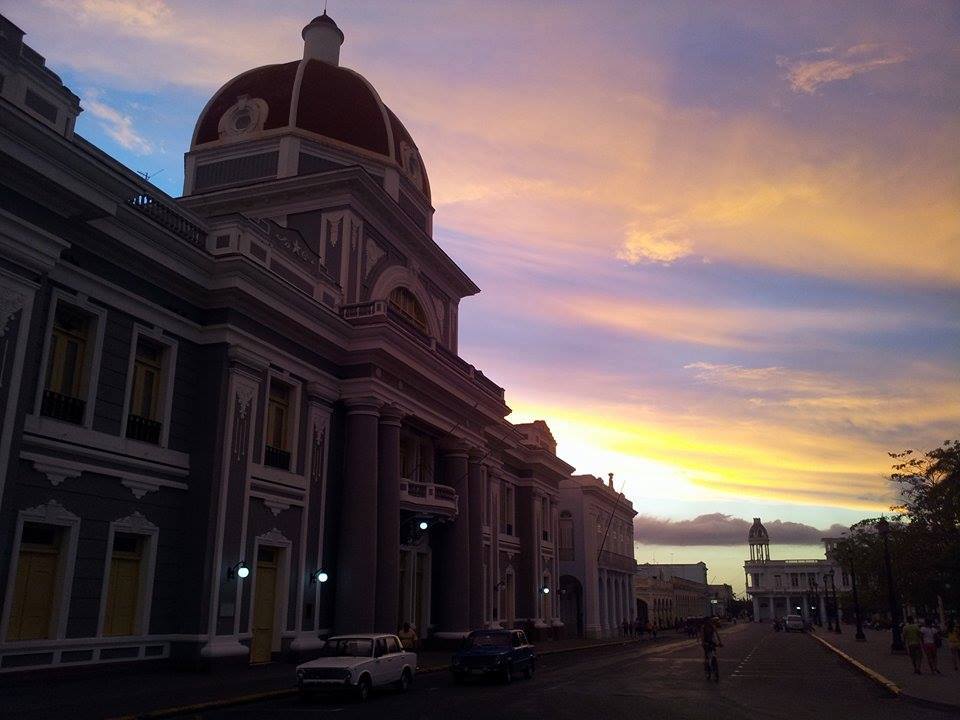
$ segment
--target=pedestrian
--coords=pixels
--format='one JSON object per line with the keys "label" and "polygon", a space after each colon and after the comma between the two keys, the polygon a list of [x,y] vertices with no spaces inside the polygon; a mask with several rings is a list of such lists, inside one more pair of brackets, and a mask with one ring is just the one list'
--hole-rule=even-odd
{"label": "pedestrian", "polygon": [[907,648],[914,670],[914,674],[922,674],[922,635],[920,626],[916,623],[913,616],[908,616],[907,623],[903,626],[902,633],[903,640]]}
{"label": "pedestrian", "polygon": [[960,671],[960,622],[954,619],[949,619],[947,626],[947,639],[948,647],[955,671]]}
{"label": "pedestrian", "polygon": [[410,622],[404,622],[402,629],[398,632],[398,637],[404,650],[409,651],[414,651],[417,649],[418,641],[418,637],[416,632],[411,626]]}
{"label": "pedestrian", "polygon": [[938,668],[938,645],[940,641],[940,635],[938,629],[934,627],[931,618],[927,617],[921,631],[923,650],[927,660],[931,673],[937,674],[941,674]]}

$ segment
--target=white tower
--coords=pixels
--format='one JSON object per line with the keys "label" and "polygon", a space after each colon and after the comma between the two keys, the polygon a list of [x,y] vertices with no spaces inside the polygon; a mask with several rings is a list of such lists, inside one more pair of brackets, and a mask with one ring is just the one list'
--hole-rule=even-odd
{"label": "white tower", "polygon": [[760,518],[753,518],[753,524],[749,531],[748,540],[750,551],[750,561],[763,562],[770,560],[769,547],[769,536],[765,528],[761,522]]}
{"label": "white tower", "polygon": [[344,40],[344,35],[335,22],[325,13],[315,18],[302,30],[302,37],[304,41],[304,59],[316,59],[335,66],[339,66],[339,58],[340,48]]}

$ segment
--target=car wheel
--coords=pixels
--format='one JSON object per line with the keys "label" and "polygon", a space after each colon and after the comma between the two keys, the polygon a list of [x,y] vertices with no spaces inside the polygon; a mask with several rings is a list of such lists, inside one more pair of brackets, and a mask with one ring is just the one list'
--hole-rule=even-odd
{"label": "car wheel", "polygon": [[357,687],[357,698],[360,702],[364,702],[368,700],[372,689],[372,685],[369,677],[365,676],[359,680]]}
{"label": "car wheel", "polygon": [[532,679],[534,675],[535,671],[535,661],[531,660],[526,670],[526,679]]}
{"label": "car wheel", "polygon": [[404,693],[410,688],[412,681],[409,670],[404,669],[399,680],[397,681],[396,686],[399,692]]}
{"label": "car wheel", "polygon": [[511,664],[507,664],[503,671],[502,678],[504,684],[508,684],[512,683],[513,677],[513,673]]}

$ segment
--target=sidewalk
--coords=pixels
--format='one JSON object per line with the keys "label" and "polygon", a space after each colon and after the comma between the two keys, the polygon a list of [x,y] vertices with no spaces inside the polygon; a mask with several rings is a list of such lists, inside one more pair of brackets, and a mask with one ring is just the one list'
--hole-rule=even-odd
{"label": "sidewalk", "polygon": [[924,659],[923,675],[914,674],[910,658],[905,654],[895,655],[890,652],[891,634],[889,630],[879,631],[864,629],[867,640],[858,642],[855,638],[855,627],[844,624],[842,633],[838,635],[821,628],[816,629],[816,636],[834,648],[852,658],[880,677],[871,677],[881,685],[883,678],[896,687],[889,689],[904,698],[932,705],[960,710],[960,673],[954,670],[945,643],[939,652],[938,663],[942,675],[931,675]]}
{"label": "sidewalk", "polygon": [[[212,707],[248,702],[295,693],[295,664],[275,662],[266,665],[253,667],[245,665],[208,673],[184,671],[169,667],[107,666],[70,675],[50,675],[40,671],[25,676],[0,678],[0,716],[33,719],[49,718],[79,720],[125,717],[161,718],[170,716],[166,709],[179,708],[182,713],[189,707],[205,706]],[[648,636],[642,641],[630,637],[602,640],[578,639],[540,642],[536,644],[537,654],[542,656],[630,644],[650,645],[678,638],[671,630],[653,640]],[[448,669],[451,652],[421,652],[418,657],[419,673],[439,672]]]}

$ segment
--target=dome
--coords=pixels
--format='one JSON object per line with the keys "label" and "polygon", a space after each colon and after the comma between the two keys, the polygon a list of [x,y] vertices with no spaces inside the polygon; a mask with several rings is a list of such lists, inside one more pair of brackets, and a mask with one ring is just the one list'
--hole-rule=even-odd
{"label": "dome", "polygon": [[339,65],[339,46],[344,36],[331,18],[323,13],[304,28],[304,59],[259,67],[240,74],[223,85],[207,103],[196,124],[191,149],[203,149],[214,144],[260,139],[263,135],[294,131],[335,149],[396,166],[429,201],[430,187],[418,150],[411,136],[394,112],[383,103],[374,87],[360,74]]}
{"label": "dome", "polygon": [[753,518],[753,524],[749,531],[748,539],[751,541],[758,540],[768,541],[769,537],[765,528],[761,522],[760,518]]}

